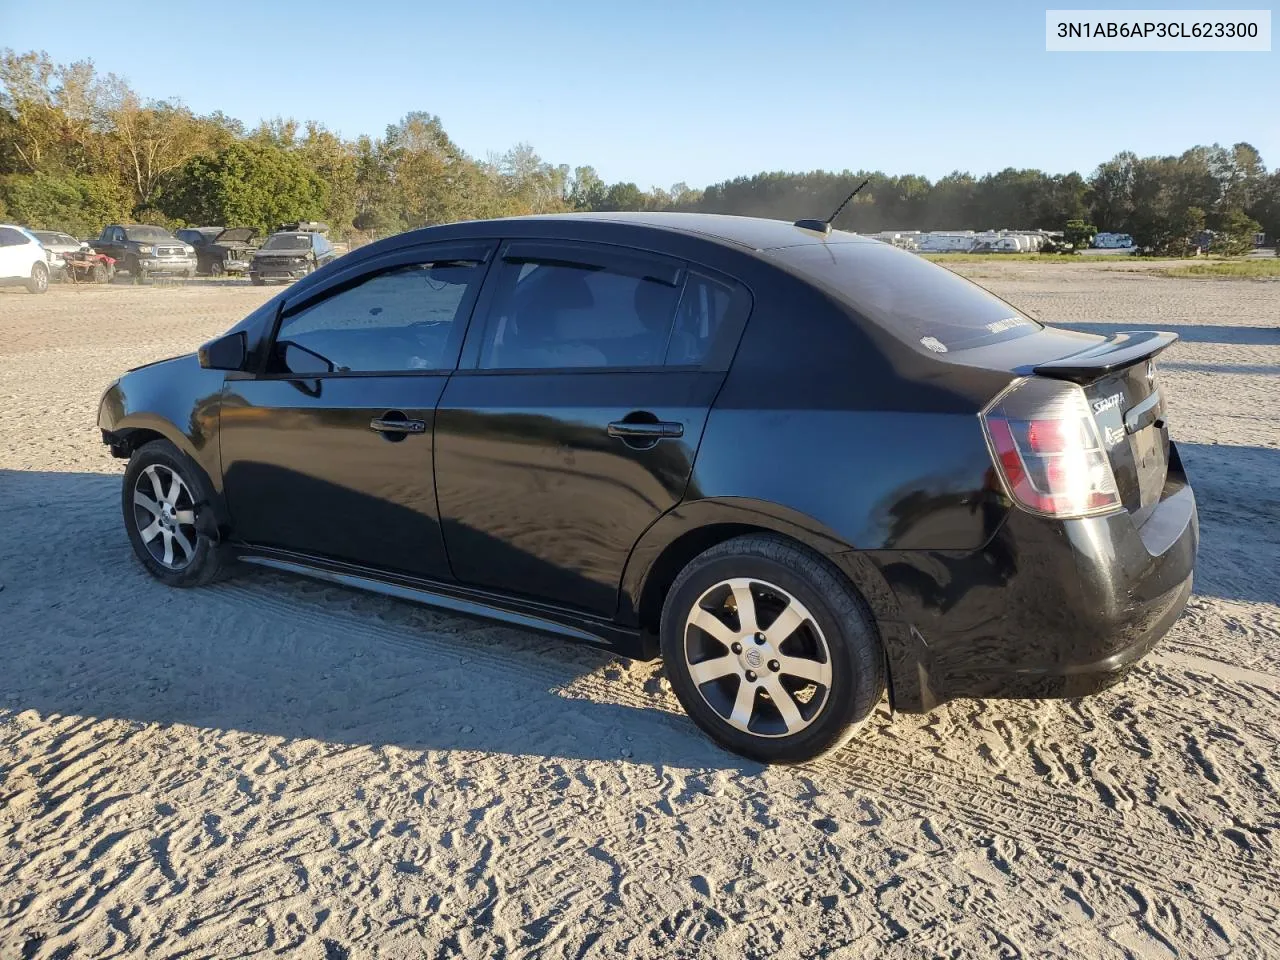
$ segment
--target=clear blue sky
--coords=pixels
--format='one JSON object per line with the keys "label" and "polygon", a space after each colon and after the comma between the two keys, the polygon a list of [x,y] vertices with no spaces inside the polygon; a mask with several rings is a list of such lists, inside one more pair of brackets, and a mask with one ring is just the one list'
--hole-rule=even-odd
{"label": "clear blue sky", "polygon": [[1262,8],[1258,0],[1220,3],[996,2],[815,3],[802,0],[694,0],[647,3],[491,0],[479,6],[426,0],[353,2],[240,0],[113,6],[114,15],[72,16],[57,5],[0,0],[0,45],[45,51],[60,62],[91,57],[101,70],[122,74],[144,97],[179,97],[198,113],[221,110],[253,127],[264,116],[315,119],[345,135],[376,134],[410,110],[435,112],[458,144],[478,158],[526,140],[550,163],[592,164],[607,181],[633,180],[643,187],[685,181],[694,187],[758,170],[871,169],[938,177],[956,168],[980,173],[1012,166],[1085,173],[1123,148],[1146,154],[1176,153],[1196,143],[1250,141],[1271,167],[1280,166],[1280,53],[1045,53],[1045,8]]}

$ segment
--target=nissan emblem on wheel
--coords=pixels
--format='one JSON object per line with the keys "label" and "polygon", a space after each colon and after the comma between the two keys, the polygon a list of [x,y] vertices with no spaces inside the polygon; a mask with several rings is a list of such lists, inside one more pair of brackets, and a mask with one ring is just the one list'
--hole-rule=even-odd
{"label": "nissan emblem on wheel", "polygon": [[[956,698],[1081,697],[1115,684],[1162,639],[1188,602],[1198,547],[1197,503],[1169,428],[1158,357],[1177,337],[1157,330],[1092,335],[1043,325],[977,285],[898,247],[831,228],[831,220],[782,221],[677,212],[572,214],[455,223],[389,237],[335,260],[318,224],[297,222],[270,237],[248,264],[253,281],[297,280],[196,352],[130,370],[105,391],[97,418],[104,443],[127,463],[121,495],[125,530],[140,563],[158,580],[178,588],[209,583],[239,561],[507,622],[640,659],[661,658],[673,691],[693,721],[725,748],[764,762],[806,762],[852,737],[887,693],[892,710],[923,713]],[[157,228],[112,226],[121,243],[164,246]]]}

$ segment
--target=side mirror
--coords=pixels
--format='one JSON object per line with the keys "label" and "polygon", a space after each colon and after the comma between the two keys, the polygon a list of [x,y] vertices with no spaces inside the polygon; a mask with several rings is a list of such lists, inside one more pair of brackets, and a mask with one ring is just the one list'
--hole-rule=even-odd
{"label": "side mirror", "polygon": [[286,341],[278,344],[281,359],[286,370],[290,373],[301,375],[314,375],[334,372],[335,366],[331,361],[324,357],[295,343]]}
{"label": "side mirror", "polygon": [[244,331],[234,333],[229,334],[209,342],[199,348],[198,355],[200,366],[206,369],[233,371],[243,370],[247,357],[247,338]]}

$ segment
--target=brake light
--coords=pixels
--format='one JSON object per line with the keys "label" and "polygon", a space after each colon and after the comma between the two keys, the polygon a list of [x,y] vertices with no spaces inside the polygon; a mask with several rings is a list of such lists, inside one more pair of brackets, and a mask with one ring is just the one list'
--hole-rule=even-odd
{"label": "brake light", "polygon": [[1074,383],[1038,378],[1019,380],[1004,391],[979,415],[1003,486],[1016,503],[1033,513],[1060,518],[1078,517],[1107,512],[1120,507],[1121,502],[1109,458],[1082,389]]}

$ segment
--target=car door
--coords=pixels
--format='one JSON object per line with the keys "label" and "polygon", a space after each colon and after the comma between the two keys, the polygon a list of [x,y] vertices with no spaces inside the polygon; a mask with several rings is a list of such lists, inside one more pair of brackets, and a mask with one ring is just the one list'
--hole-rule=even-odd
{"label": "car door", "polygon": [[284,301],[262,369],[252,374],[228,374],[219,418],[225,496],[237,537],[251,543],[426,578],[449,579],[435,502],[432,443],[434,411],[450,373],[455,369],[463,334],[495,243],[470,241],[423,246],[362,263]]}
{"label": "car door", "polygon": [[27,240],[18,230],[8,227],[0,227],[0,279],[11,280],[18,278],[25,278],[27,274],[21,251]]}
{"label": "car door", "polygon": [[122,228],[115,226],[110,226],[103,231],[103,235],[99,242],[93,245],[98,252],[104,254],[118,261],[123,258],[123,247],[124,233]]}
{"label": "car door", "polygon": [[646,528],[683,497],[708,412],[745,321],[749,296],[729,280],[694,271],[682,262],[613,246],[528,240],[507,242],[491,272],[457,372],[449,381],[436,414],[437,497],[451,569],[462,583],[609,616],[615,612],[621,575],[630,551]]}

